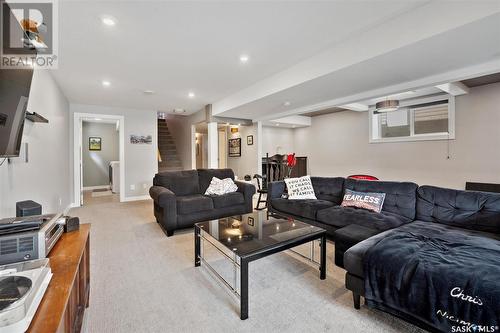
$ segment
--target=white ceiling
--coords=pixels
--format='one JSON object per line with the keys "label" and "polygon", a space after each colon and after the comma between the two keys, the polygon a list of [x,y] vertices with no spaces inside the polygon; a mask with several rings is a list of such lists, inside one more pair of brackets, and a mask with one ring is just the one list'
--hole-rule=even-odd
{"label": "white ceiling", "polygon": [[[54,71],[54,76],[70,101],[76,103],[169,111],[175,108],[185,108],[189,114],[252,85],[345,40],[370,30],[402,14],[416,9],[430,1],[358,1],[288,2],[268,1],[243,2],[187,1],[183,2],[141,1],[66,1],[59,3],[59,69]],[[110,15],[118,20],[114,27],[104,26],[99,19],[103,15]],[[251,60],[245,65],[239,64],[239,54],[248,54]],[[101,80],[109,80],[112,86],[105,88],[101,85]],[[144,90],[155,90],[155,95],[143,95]],[[197,95],[192,100],[186,96],[191,90]],[[249,113],[233,113],[241,117]]]}
{"label": "white ceiling", "polygon": [[[406,91],[429,87],[443,83],[500,71],[500,1],[466,1],[459,2],[431,1],[394,19],[355,36],[316,55],[213,104],[214,114],[230,117],[250,118],[254,120],[267,120],[334,107]],[[285,101],[291,102],[288,106],[283,105]]]}

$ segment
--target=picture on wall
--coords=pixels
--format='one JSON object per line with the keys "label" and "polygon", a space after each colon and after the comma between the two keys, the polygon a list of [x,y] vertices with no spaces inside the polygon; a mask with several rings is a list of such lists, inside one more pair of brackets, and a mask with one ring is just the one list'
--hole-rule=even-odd
{"label": "picture on wall", "polygon": [[102,140],[101,137],[89,137],[89,151],[101,151],[101,144]]}
{"label": "picture on wall", "polygon": [[152,144],[152,136],[150,135],[145,136],[135,135],[130,135],[130,143],[133,144]]}
{"label": "picture on wall", "polygon": [[233,139],[229,139],[229,157],[240,157],[241,155],[241,138],[237,138]]}
{"label": "picture on wall", "polygon": [[253,145],[253,135],[249,135],[248,137],[247,135],[247,145]]}
{"label": "picture on wall", "polygon": [[254,226],[254,219],[252,217],[248,217],[248,222],[247,222],[249,226]]}

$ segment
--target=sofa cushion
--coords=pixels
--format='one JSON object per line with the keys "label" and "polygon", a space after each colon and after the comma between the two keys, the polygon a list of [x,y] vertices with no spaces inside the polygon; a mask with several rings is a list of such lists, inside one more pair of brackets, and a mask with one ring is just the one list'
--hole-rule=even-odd
{"label": "sofa cushion", "polygon": [[364,263],[363,259],[367,251],[380,240],[393,230],[388,230],[381,233],[375,235],[362,241],[351,247],[344,253],[343,261],[344,267],[348,273],[352,274],[364,279]]}
{"label": "sofa cushion", "polygon": [[466,191],[449,189],[430,186],[422,186],[418,188],[417,211],[417,219],[425,221],[455,226],[467,229],[489,232],[500,234],[500,193]]}
{"label": "sofa cushion", "polygon": [[213,200],[214,207],[216,208],[220,208],[234,206],[244,204],[244,195],[240,192],[231,192],[233,193],[229,193],[221,195],[213,195],[209,197]]}
{"label": "sofa cushion", "polygon": [[213,201],[210,197],[199,194],[194,195],[180,196],[177,197],[177,210],[178,214],[190,214],[196,212],[213,209],[214,207]]}
{"label": "sofa cushion", "polygon": [[[344,268],[350,273],[358,276],[364,278],[364,257],[367,251],[374,245],[394,230],[388,230],[371,237],[353,246],[346,251],[344,255]],[[469,230],[441,224],[436,224],[432,226],[435,236],[434,240],[439,240],[441,234],[447,234],[458,240],[471,236],[488,238],[498,240],[500,240],[500,235],[479,231]],[[408,232],[408,233],[417,232],[423,228],[428,228],[429,223],[425,221],[418,221],[418,220],[398,228],[396,230]]]}
{"label": "sofa cushion", "polygon": [[173,171],[160,173],[156,174],[153,180],[153,184],[157,186],[161,186],[166,188],[172,191],[175,195],[180,196],[195,194],[200,194],[198,172],[195,170],[187,170],[185,171]]}
{"label": "sofa cushion", "polygon": [[417,184],[409,182],[372,181],[368,181],[351,179],[345,179],[345,188],[356,191],[365,192],[381,192],[386,194],[382,211],[400,215],[413,220],[415,217]]}
{"label": "sofa cushion", "polygon": [[343,194],[344,178],[340,177],[311,177],[311,181],[313,185],[314,191],[317,199],[330,201],[337,205],[338,205],[342,202]]}
{"label": "sofa cushion", "polygon": [[335,231],[334,235],[335,249],[335,264],[340,267],[344,267],[344,253],[351,247],[358,243],[375,235],[379,233],[379,231],[375,229],[370,228],[355,224],[351,224]]}
{"label": "sofa cushion", "polygon": [[378,213],[360,208],[335,206],[329,208],[323,209],[317,212],[316,219],[321,222],[327,224],[340,228],[351,224],[355,224],[382,231],[400,226],[401,225],[413,221],[410,219],[390,212],[384,211]]}
{"label": "sofa cushion", "polygon": [[334,205],[332,202],[324,200],[305,199],[295,200],[291,200],[280,198],[276,198],[271,200],[272,207],[277,210],[286,213],[311,219],[316,219],[316,212],[320,210]]}
{"label": "sofa cushion", "polygon": [[232,169],[199,169],[197,170],[199,177],[199,188],[200,192],[198,193],[205,193],[206,190],[209,186],[211,182],[213,177],[215,177],[221,179],[229,178],[233,180],[234,180],[234,173]]}

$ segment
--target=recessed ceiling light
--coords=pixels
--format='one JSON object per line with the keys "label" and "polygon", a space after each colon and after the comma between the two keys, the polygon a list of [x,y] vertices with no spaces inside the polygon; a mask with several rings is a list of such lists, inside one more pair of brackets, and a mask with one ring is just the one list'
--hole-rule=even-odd
{"label": "recessed ceiling light", "polygon": [[181,114],[186,112],[186,110],[181,108],[176,108],[172,111],[174,112],[172,113]]}
{"label": "recessed ceiling light", "polygon": [[102,23],[107,26],[115,26],[117,21],[116,20],[116,19],[111,16],[105,15],[107,16],[102,16],[101,19]]}
{"label": "recessed ceiling light", "polygon": [[283,106],[290,106],[291,104],[291,102],[287,101],[286,100],[283,104]]}
{"label": "recessed ceiling light", "polygon": [[109,87],[111,84],[111,82],[106,80],[104,80],[103,79],[102,84],[104,87]]}
{"label": "recessed ceiling light", "polygon": [[247,63],[249,60],[249,56],[244,54],[242,55],[240,55],[240,62],[243,63]]}
{"label": "recessed ceiling light", "polygon": [[189,98],[194,98],[195,96],[194,92],[189,92],[188,95]]}
{"label": "recessed ceiling light", "polygon": [[150,90],[145,90],[142,92],[146,95],[153,95],[155,92],[156,91]]}
{"label": "recessed ceiling light", "polygon": [[277,122],[276,126],[280,126],[279,122],[278,124]]}

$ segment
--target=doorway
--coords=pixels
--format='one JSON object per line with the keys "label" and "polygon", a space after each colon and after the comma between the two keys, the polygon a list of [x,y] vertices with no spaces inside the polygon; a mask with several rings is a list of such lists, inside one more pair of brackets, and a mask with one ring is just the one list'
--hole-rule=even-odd
{"label": "doorway", "polygon": [[228,148],[227,134],[225,126],[223,127],[219,127],[218,130],[218,162],[219,168],[227,168],[227,146]]}
{"label": "doorway", "polygon": [[124,176],[124,121],[123,116],[92,114],[81,114],[75,113],[74,120],[74,206],[81,206],[88,202],[101,202],[124,201]]}
{"label": "doorway", "polygon": [[208,128],[207,124],[203,122],[195,125],[195,168],[197,169],[208,168]]}

